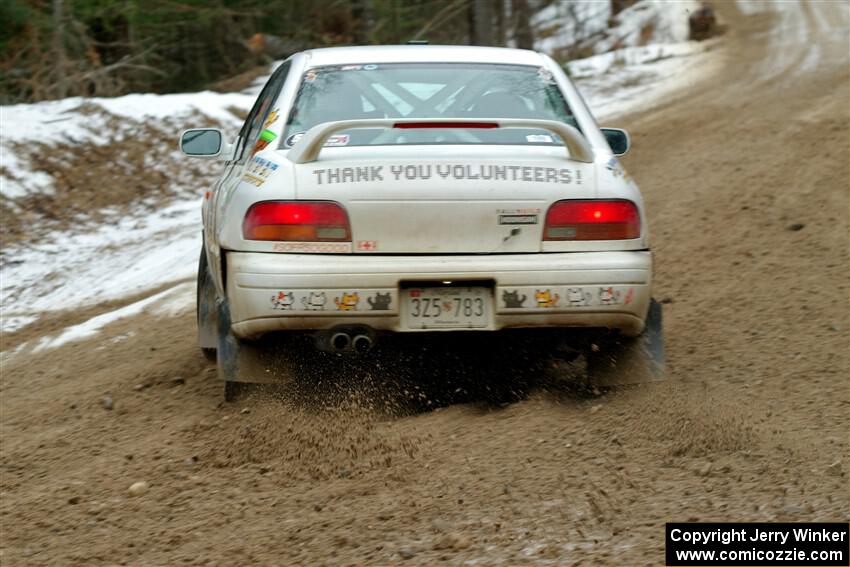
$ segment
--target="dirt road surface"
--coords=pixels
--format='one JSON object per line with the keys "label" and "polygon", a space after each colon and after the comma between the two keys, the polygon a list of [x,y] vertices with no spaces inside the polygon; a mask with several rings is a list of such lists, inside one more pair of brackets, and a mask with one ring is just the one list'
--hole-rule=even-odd
{"label": "dirt road surface", "polygon": [[[221,385],[195,346],[193,316],[143,316],[117,321],[96,338],[12,359],[2,371],[2,565],[261,565],[429,564],[662,565],[666,521],[844,521],[849,519],[848,463],[850,418],[848,216],[848,7],[844,2],[814,2],[744,15],[730,2],[721,6],[730,30],[719,53],[720,69],[664,104],[623,121],[633,134],[634,150],[625,163],[646,194],[657,259],[657,296],[665,301],[670,380],[660,385],[597,396],[532,388],[513,404],[492,404],[477,394],[464,396],[464,376],[449,384],[394,380],[402,366],[339,384],[315,383],[287,401],[259,397],[223,405]],[[146,493],[131,497],[127,488],[138,481],[148,483]],[[504,383],[512,377],[495,373],[482,378]],[[104,339],[135,332],[123,342]]]}

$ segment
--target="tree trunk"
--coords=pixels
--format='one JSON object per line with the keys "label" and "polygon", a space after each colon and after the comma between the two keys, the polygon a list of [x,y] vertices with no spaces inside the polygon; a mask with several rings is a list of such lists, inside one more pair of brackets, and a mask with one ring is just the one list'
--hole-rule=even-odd
{"label": "tree trunk", "polygon": [[494,45],[492,0],[472,0],[470,7],[470,29],[471,35],[470,41],[471,45],[490,46]]}
{"label": "tree trunk", "polygon": [[496,18],[495,31],[495,40],[497,46],[506,46],[506,16],[505,12],[506,8],[504,0],[492,0]]}
{"label": "tree trunk", "polygon": [[612,16],[616,15],[627,8],[634,4],[637,0],[611,0],[611,14]]}
{"label": "tree trunk", "polygon": [[353,0],[351,7],[351,12],[353,20],[353,37],[355,44],[363,45],[372,43],[375,20],[375,14],[372,0]]}
{"label": "tree trunk", "polygon": [[517,48],[526,49],[533,49],[534,39],[530,20],[531,14],[527,0],[512,0],[511,9],[513,20],[513,35]]}
{"label": "tree trunk", "polygon": [[68,74],[67,63],[67,58],[64,44],[65,34],[65,28],[63,0],[52,0],[53,40],[52,50],[54,59],[53,64],[54,69],[53,78],[56,81],[53,86],[54,94],[55,98],[64,98],[68,96],[68,91],[66,79]]}

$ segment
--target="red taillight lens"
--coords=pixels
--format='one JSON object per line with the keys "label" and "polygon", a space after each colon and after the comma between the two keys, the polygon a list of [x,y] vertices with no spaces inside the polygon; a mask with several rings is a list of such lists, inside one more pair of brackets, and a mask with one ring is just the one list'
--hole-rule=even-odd
{"label": "red taillight lens", "polygon": [[247,212],[243,224],[243,237],[248,240],[299,241],[324,242],[350,242],[350,227],[346,212],[338,203],[325,201],[267,201],[254,204]]}
{"label": "red taillight lens", "polygon": [[554,203],[547,213],[543,239],[548,241],[603,240],[633,239],[640,237],[640,219],[638,209],[633,202],[626,200],[565,200]]}

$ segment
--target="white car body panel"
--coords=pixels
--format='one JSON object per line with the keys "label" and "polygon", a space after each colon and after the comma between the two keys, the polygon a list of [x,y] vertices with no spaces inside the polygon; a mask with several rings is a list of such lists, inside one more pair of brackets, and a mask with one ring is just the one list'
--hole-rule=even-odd
{"label": "white car body panel", "polygon": [[[235,334],[245,337],[257,336],[271,330],[328,329],[340,323],[369,325],[378,330],[419,331],[405,325],[402,283],[426,282],[493,281],[495,316],[488,330],[516,327],[567,326],[600,326],[618,328],[630,335],[640,334],[650,298],[652,265],[650,252],[598,252],[588,253],[422,256],[345,256],[314,254],[286,254],[228,253],[228,294]],[[378,294],[392,298],[385,309],[374,309],[374,300]],[[344,295],[358,297],[353,309],[340,310]],[[505,292],[516,296],[523,304],[512,307],[506,299]],[[535,296],[544,292],[550,301],[545,304]],[[287,296],[285,302],[277,301],[281,293]],[[310,301],[316,294],[322,294],[319,301]]]}

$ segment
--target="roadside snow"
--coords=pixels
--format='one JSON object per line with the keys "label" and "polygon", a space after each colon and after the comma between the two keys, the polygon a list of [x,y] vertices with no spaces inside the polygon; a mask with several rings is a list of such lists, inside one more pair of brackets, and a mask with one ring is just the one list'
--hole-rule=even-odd
{"label": "roadside snow", "polygon": [[194,283],[184,283],[116,310],[99,315],[88,320],[83,323],[66,328],[62,333],[54,337],[44,337],[37,343],[31,352],[38,352],[50,348],[55,348],[72,341],[88,338],[99,333],[103,327],[120,319],[137,315],[143,312],[149,307],[158,307],[162,309],[164,304],[167,313],[175,313],[175,307],[179,304],[182,311],[191,307],[191,302],[186,300],[194,290]]}
{"label": "roadside snow", "polygon": [[[226,108],[231,107],[247,109],[253,104],[254,95],[239,93],[224,93],[206,92],[167,95],[145,94],[134,94],[113,98],[86,98],[78,97],[32,104],[20,104],[0,107],[0,122],[2,126],[2,146],[12,142],[42,141],[72,139],[79,142],[83,141],[106,142],[107,138],[98,136],[98,127],[107,128],[97,115],[93,116],[84,110],[88,106],[97,106],[113,115],[132,119],[160,120],[194,116],[201,112],[224,123],[232,122],[235,118]],[[179,133],[175,131],[175,140]]]}
{"label": "roadside snow", "polygon": [[23,328],[38,319],[38,315],[28,315],[8,316],[4,313],[2,320],[2,331],[12,332]]}
{"label": "roadside snow", "polygon": [[701,42],[691,42],[672,44],[656,44],[639,47],[631,47],[570,62],[566,67],[598,121],[610,121],[622,116],[648,110],[657,104],[669,94],[690,84],[708,72],[717,61],[708,54],[717,44],[717,39]]}
{"label": "roadside snow", "polygon": [[4,266],[0,290],[2,294],[4,331],[7,317],[18,317],[100,303],[105,301],[132,297],[152,288],[171,282],[194,278],[201,243],[200,198],[176,203],[143,218],[125,218],[115,225],[103,225],[91,233],[72,235],[57,234],[52,241],[22,250]]}
{"label": "roadside snow", "polygon": [[[202,196],[181,199],[154,212],[126,216],[114,224],[104,224],[89,232],[58,232],[36,243],[3,249],[0,283],[0,330],[7,332],[18,330],[36,320],[40,314],[133,297],[160,286],[194,278],[201,241],[200,205]],[[66,141],[103,143],[109,139],[97,133],[108,127],[105,120],[116,116],[139,121],[184,125],[174,129],[174,146],[166,148],[152,148],[159,160],[176,159],[179,129],[193,125],[201,113],[219,122],[235,133],[241,123],[230,109],[247,112],[255,98],[256,86],[243,93],[222,94],[210,92],[170,95],[136,94],[110,99],[90,99],[76,98],[26,105],[0,107],[2,130],[0,165],[15,174],[16,180],[0,173],[0,198],[12,200],[36,192],[51,190],[52,178],[37,171],[38,165],[19,158],[11,149],[13,143]],[[185,180],[174,178],[176,192]],[[125,135],[133,135],[131,125]],[[222,167],[212,162],[212,168]]]}
{"label": "roadside snow", "polygon": [[535,41],[535,49],[554,54],[577,48],[599,54],[627,47],[636,47],[653,44],[686,42],[689,37],[689,15],[702,6],[698,0],[641,0],[617,14],[612,16],[611,2],[596,0],[572,0],[568,2],[554,2],[536,14],[531,21],[539,39]]}

